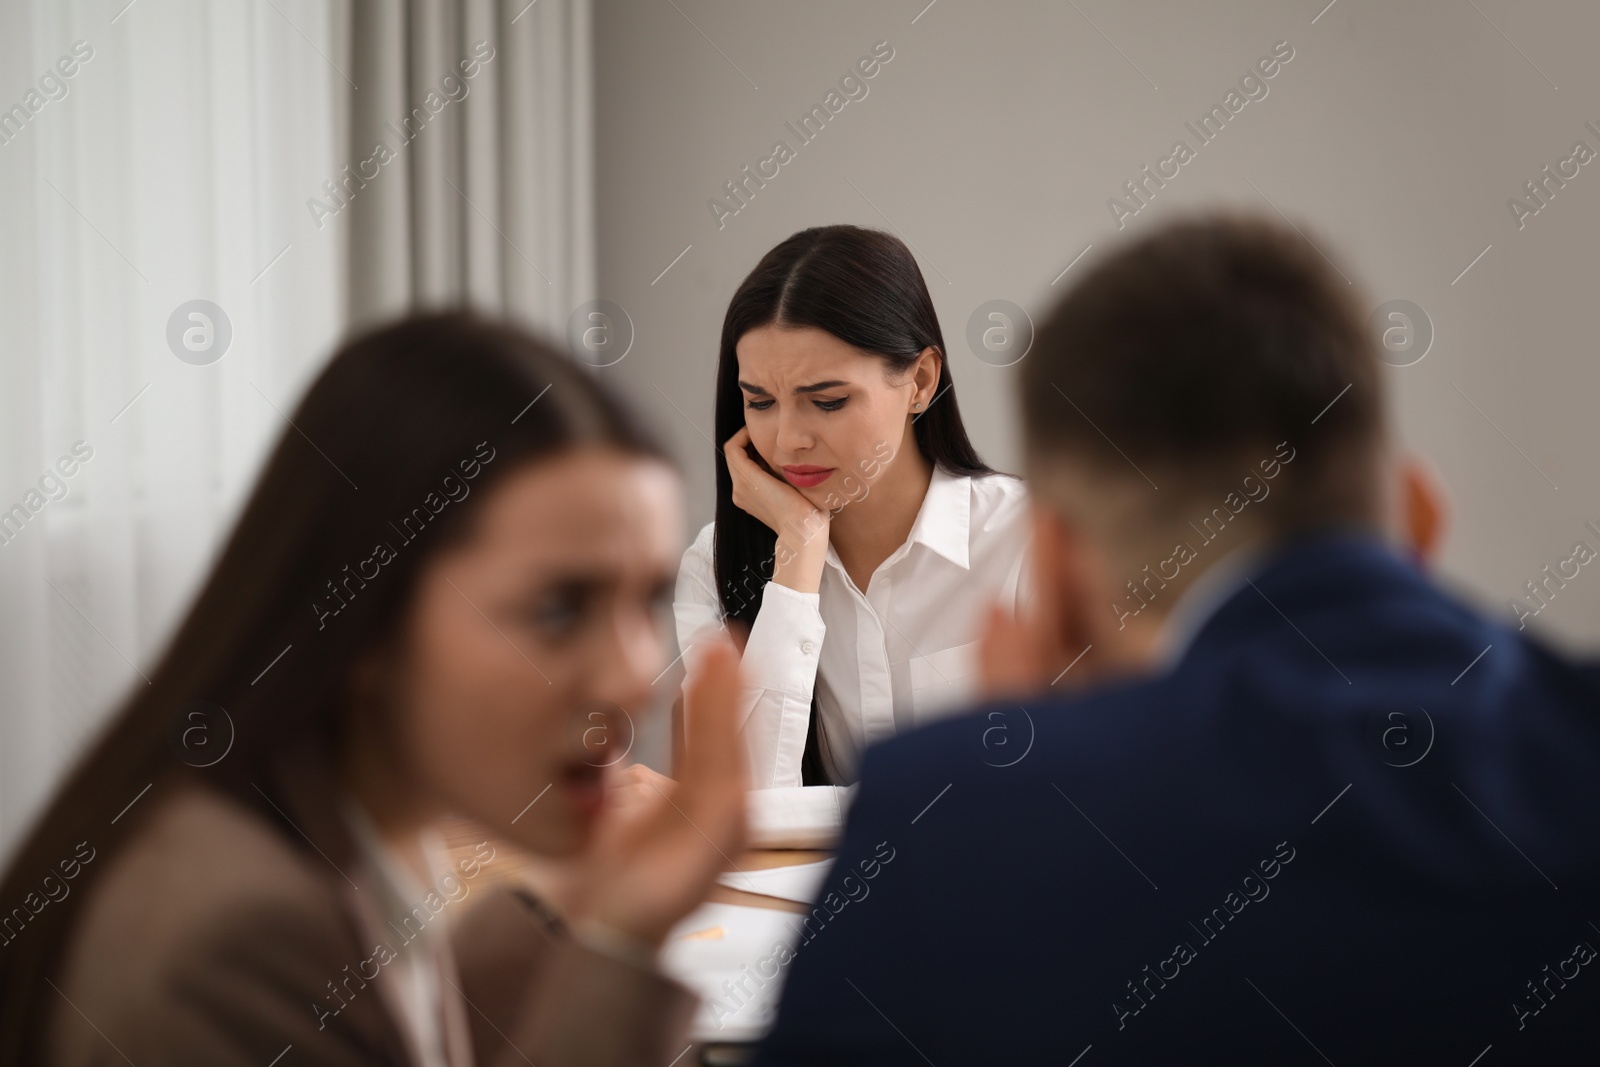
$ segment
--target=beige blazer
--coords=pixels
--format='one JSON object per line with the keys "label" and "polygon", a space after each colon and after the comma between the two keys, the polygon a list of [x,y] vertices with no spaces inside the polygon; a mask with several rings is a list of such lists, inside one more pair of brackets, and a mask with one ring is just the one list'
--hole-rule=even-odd
{"label": "beige blazer", "polygon": [[[432,910],[424,906],[415,930],[381,924],[370,905],[376,887],[338,810],[334,778],[322,760],[304,756],[268,782],[256,783],[275,822],[216,790],[193,784],[156,785],[124,817],[139,817],[131,836],[89,888],[53,984],[59,993],[46,1023],[50,1065],[206,1065],[210,1067],[417,1066],[387,963],[403,952],[428,951],[419,929]],[[684,1051],[696,995],[664,975],[595,951],[569,937],[561,923],[527,894],[462,866],[460,887],[438,903],[437,922],[451,909],[445,983],[445,1037],[451,1067],[502,1067],[633,1064],[662,1067]]]}

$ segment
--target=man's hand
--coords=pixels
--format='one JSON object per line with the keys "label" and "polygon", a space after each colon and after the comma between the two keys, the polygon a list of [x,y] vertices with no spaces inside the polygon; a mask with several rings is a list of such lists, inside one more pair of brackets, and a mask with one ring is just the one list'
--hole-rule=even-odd
{"label": "man's hand", "polygon": [[1020,697],[1047,689],[1050,680],[1048,650],[1037,618],[1018,618],[999,600],[991,600],[984,614],[984,627],[978,650],[979,672],[979,701],[986,701],[1006,697]]}

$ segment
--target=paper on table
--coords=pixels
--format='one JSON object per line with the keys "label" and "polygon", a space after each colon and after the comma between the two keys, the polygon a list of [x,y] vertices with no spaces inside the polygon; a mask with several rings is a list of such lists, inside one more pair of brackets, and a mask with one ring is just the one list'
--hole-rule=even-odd
{"label": "paper on table", "polygon": [[816,900],[832,861],[826,860],[761,869],[725,872],[718,879],[723,885],[748,892],[808,904]]}
{"label": "paper on table", "polygon": [[782,910],[707,902],[684,919],[669,934],[660,956],[662,969],[702,997],[689,1036],[694,1041],[753,1041],[762,1036],[772,1025],[787,962],[793,959],[792,947],[798,941],[805,916]]}

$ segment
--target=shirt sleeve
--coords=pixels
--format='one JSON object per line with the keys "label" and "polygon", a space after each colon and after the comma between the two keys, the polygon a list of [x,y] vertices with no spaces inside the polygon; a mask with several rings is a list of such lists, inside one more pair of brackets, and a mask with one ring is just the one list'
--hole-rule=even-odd
{"label": "shirt sleeve", "polygon": [[[801,592],[769,580],[762,587],[762,605],[749,632],[741,664],[746,687],[742,694],[741,723],[753,788],[802,787],[801,765],[825,626],[820,610],[820,592]],[[685,552],[676,585],[674,611],[677,635],[687,668],[692,664],[695,638],[711,626],[726,632],[721,603],[717,595],[711,549],[713,524],[708,524]]]}
{"label": "shirt sleeve", "polygon": [[805,786],[753,789],[747,795],[747,809],[749,824],[749,848],[831,849],[838,840],[856,785],[846,786]]}

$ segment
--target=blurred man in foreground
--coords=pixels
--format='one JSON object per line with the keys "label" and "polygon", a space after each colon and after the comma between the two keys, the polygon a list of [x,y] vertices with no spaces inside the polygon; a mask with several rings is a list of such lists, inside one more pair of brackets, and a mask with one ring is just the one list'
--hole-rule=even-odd
{"label": "blurred man in foreground", "polygon": [[[983,654],[990,699],[968,715],[869,748],[836,863],[808,921],[760,1064],[1143,1063],[1573,1063],[1600,1041],[1600,669],[1567,663],[1529,635],[1464,605],[1424,576],[1408,548],[1434,539],[1430,494],[1396,456],[1380,364],[1355,292],[1296,231],[1246,219],[1214,216],[1173,225],[1108,257],[1053,309],[1020,367],[1026,474],[1033,500],[1038,593],[1033,617],[1010,625],[996,612]],[[893,855],[869,886],[862,865]]]}

